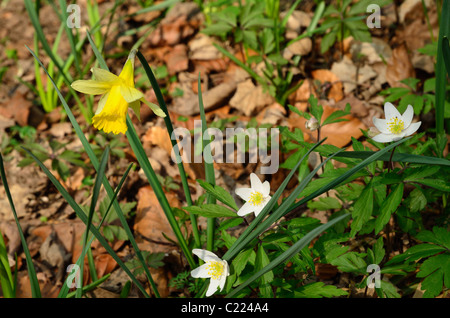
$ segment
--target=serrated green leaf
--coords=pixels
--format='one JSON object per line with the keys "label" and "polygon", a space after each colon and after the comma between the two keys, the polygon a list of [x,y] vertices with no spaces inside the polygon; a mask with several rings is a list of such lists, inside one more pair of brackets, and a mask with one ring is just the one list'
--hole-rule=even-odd
{"label": "serrated green leaf", "polygon": [[[260,276],[258,280],[259,284],[259,289],[261,296],[265,298],[269,298],[273,297],[273,293],[271,283],[274,279],[274,275],[272,271],[269,271]],[[258,249],[256,254],[255,265],[255,270],[260,271],[270,263],[270,260],[267,255],[262,245],[260,245]]]}
{"label": "serrated green leaf", "polygon": [[294,291],[294,298],[320,298],[324,297],[328,298],[348,295],[345,291],[340,289],[333,285],[326,285],[322,282],[315,282],[302,286],[298,288]]}
{"label": "serrated green leaf", "polygon": [[184,207],[183,209],[190,213],[192,213],[200,215],[204,217],[238,217],[237,213],[223,206],[216,204],[204,204],[200,206],[194,206]]}
{"label": "serrated green leaf", "polygon": [[316,201],[311,201],[307,204],[310,209],[312,209],[324,211],[332,209],[340,209],[342,206],[340,202],[337,198],[333,197],[321,197]]}
{"label": "serrated green leaf", "polygon": [[217,185],[213,185],[203,180],[199,179],[197,181],[200,185],[203,188],[210,194],[216,198],[216,199],[225,204],[231,208],[237,211],[238,209],[234,199],[233,198],[230,193],[221,187]]}
{"label": "serrated green leaf", "polygon": [[344,254],[337,258],[332,261],[331,264],[338,267],[338,269],[344,272],[352,272],[362,274],[367,274],[366,269],[367,269],[367,265],[363,258],[361,257],[359,253],[353,252],[349,252],[345,254]]}
{"label": "serrated green leaf", "polygon": [[380,214],[376,220],[375,227],[375,234],[378,234],[384,226],[388,223],[391,216],[395,211],[398,207],[402,201],[404,187],[404,183],[399,183],[391,192],[383,203],[380,208]]}
{"label": "serrated green leaf", "polygon": [[351,224],[351,236],[354,236],[363,226],[370,218],[372,216],[373,208],[373,189],[372,184],[369,183],[366,187],[362,192],[360,197],[356,201],[353,206],[352,216],[353,220]]}

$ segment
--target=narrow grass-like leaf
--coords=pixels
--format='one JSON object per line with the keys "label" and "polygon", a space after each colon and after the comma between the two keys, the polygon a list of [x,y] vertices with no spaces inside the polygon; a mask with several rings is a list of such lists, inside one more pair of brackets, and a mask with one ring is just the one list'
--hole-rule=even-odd
{"label": "narrow grass-like leaf", "polygon": [[14,290],[14,283],[10,268],[7,251],[5,241],[4,243],[3,235],[0,230],[0,286],[3,293],[4,298],[11,298],[15,297]]}
{"label": "narrow grass-like leaf", "polygon": [[[129,141],[130,145],[154,192],[178,241],[180,247],[186,258],[189,264],[193,268],[195,268],[196,264],[181,231],[170,205],[158,179],[152,167],[136,132],[129,116],[127,116],[127,123],[128,129],[126,135]],[[148,267],[144,265],[146,269]]]}
{"label": "narrow grass-like leaf", "polygon": [[[55,177],[41,161],[37,158],[27,149],[23,148],[37,163],[41,168],[60,193],[67,202],[74,210],[78,218],[86,225],[88,221],[84,211],[81,208],[67,191]],[[91,227],[91,231],[109,254],[112,256],[117,263],[128,275],[140,290],[145,296],[150,297],[137,279],[118,256],[109,244],[108,242],[95,227]]]}
{"label": "narrow grass-like leaf", "polygon": [[[116,199],[120,191],[127,176],[133,165],[132,162],[128,167],[121,179],[114,193],[114,195],[111,199],[110,202],[102,219],[97,227],[97,230],[100,231],[101,226],[107,218],[109,213],[111,210],[113,203]],[[79,257],[76,262],[76,265],[80,266],[84,259],[83,255],[87,253],[95,237],[94,235],[91,235],[89,242],[84,248],[81,255]],[[58,295],[58,298],[66,298],[69,290],[68,286],[70,282],[68,276],[65,283],[62,287]]]}
{"label": "narrow grass-like leaf", "polygon": [[41,294],[39,285],[35,269],[33,264],[31,255],[23,232],[21,225],[20,225],[13,201],[8,184],[4,167],[2,155],[0,153],[0,168],[1,180],[2,180],[6,195],[8,199],[17,227],[26,259],[28,274],[30,281],[32,297],[35,298],[41,298]]}
{"label": "narrow grass-like leaf", "polygon": [[[198,80],[198,98],[199,104],[200,114],[202,125],[201,131],[202,139],[202,146],[204,162],[205,170],[205,181],[214,186],[216,182],[215,181],[215,174],[212,155],[210,147],[211,138],[208,133],[207,129],[207,125],[206,118],[203,101],[201,87],[201,78],[199,73]],[[215,222],[215,218],[211,217],[207,219],[207,250],[214,251],[214,242]],[[211,194],[207,194],[207,203],[213,204],[217,201]]]}
{"label": "narrow grass-like leaf", "polygon": [[435,116],[436,124],[436,133],[441,139],[445,132],[444,123],[445,111],[446,89],[447,83],[445,62],[444,59],[444,52],[443,48],[444,42],[444,37],[450,38],[450,0],[443,0],[442,5],[440,24],[439,28],[438,47],[436,63],[436,69],[435,73],[436,77],[435,98],[435,104],[436,112]]}
{"label": "narrow grass-like leaf", "polygon": [[449,38],[446,36],[443,37],[443,42],[442,46],[444,63],[446,68],[448,77],[450,78],[450,47]]}
{"label": "narrow grass-like leaf", "polygon": [[[109,157],[109,147],[107,146],[102,156],[98,172],[94,184],[93,191],[91,201],[86,228],[84,236],[83,245],[83,251],[87,245],[90,228],[92,224],[93,215],[94,215],[97,202],[99,196],[103,178],[104,178],[105,174],[106,165],[108,161]],[[83,277],[84,269],[83,271],[84,263],[85,262],[81,262],[80,271],[80,281],[83,282]],[[78,288],[76,293],[76,297],[79,298],[82,296],[82,289]],[[83,252],[81,255],[81,259],[85,260],[84,259],[85,254]]]}
{"label": "narrow grass-like leaf", "polygon": [[[424,156],[412,154],[402,153],[394,153],[392,157],[392,161],[397,162],[413,163],[417,164],[434,165],[450,166],[450,160],[443,158]],[[336,157],[340,157],[360,159],[366,159],[373,155],[376,152],[370,151],[346,151],[336,154]],[[377,159],[388,162],[390,159],[391,153],[385,153]]]}
{"label": "narrow grass-like leaf", "polygon": [[111,275],[111,273],[108,273],[108,274],[93,282],[92,283],[82,287],[82,288],[77,289],[77,291],[72,292],[68,294],[66,298],[72,298],[77,297],[77,293],[79,290],[82,295],[89,291],[93,290],[94,289],[108,279]]}
{"label": "narrow grass-like leaf", "polygon": [[305,247],[315,238],[323,232],[335,224],[347,217],[350,214],[344,214],[332,220],[327,223],[322,225],[311,231],[291,246],[288,250],[284,252],[262,269],[254,274],[247,280],[239,286],[226,296],[227,298],[231,298],[238,294],[239,292],[257,279],[275,268],[282,263],[286,261],[301,251]]}
{"label": "narrow grass-like leaf", "polygon": [[[159,105],[164,112],[166,116],[164,119],[165,123],[174,151],[176,158],[182,184],[186,200],[187,206],[192,206],[193,203],[187,179],[187,175],[185,171],[183,163],[180,155],[177,141],[174,137],[174,130],[168,109],[161,91],[155,76],[147,62],[145,58],[140,51],[137,51],[137,56],[141,63],[155,93]],[[190,221],[191,221],[194,239],[197,247],[200,247],[200,237],[198,229],[197,220],[194,215],[190,216]]]}

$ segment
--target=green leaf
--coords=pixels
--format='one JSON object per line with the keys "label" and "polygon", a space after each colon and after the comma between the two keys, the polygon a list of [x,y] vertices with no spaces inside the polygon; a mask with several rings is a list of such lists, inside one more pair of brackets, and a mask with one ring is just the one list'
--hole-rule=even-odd
{"label": "green leaf", "polygon": [[344,272],[352,272],[360,274],[367,274],[367,265],[363,258],[360,256],[361,254],[354,252],[349,252],[337,258],[332,261],[331,264],[338,267],[338,269]]}
{"label": "green leaf", "polygon": [[203,188],[210,194],[216,198],[216,199],[225,204],[231,208],[237,211],[239,209],[238,208],[233,198],[230,193],[223,188],[217,185],[213,185],[203,180],[199,179],[197,181],[200,185]]}
{"label": "green leaf", "polygon": [[334,209],[340,209],[342,206],[340,202],[337,198],[331,197],[320,197],[318,201],[312,201],[308,202],[308,207],[311,209],[320,210],[324,211]]}
{"label": "green leaf", "polygon": [[426,230],[422,231],[417,234],[417,239],[418,239],[424,242],[428,242],[437,244],[444,247],[448,249],[450,249],[450,232],[446,229],[442,227],[434,226],[431,232]]}
{"label": "green leaf", "polygon": [[445,276],[446,287],[449,288],[450,282],[450,278],[446,276],[450,275],[450,271],[449,266],[445,266],[444,264],[450,264],[450,254],[446,253],[431,257],[422,263],[419,271],[416,276],[419,277],[426,277],[422,283],[422,289],[425,290],[424,297],[435,297],[439,295],[442,291],[444,283],[444,274]]}
{"label": "green leaf", "polygon": [[188,212],[200,215],[204,217],[237,217],[237,213],[223,206],[216,204],[204,204],[200,206],[194,206],[184,207],[183,209],[187,211]]}
{"label": "green leaf", "polygon": [[418,180],[415,180],[415,182],[425,185],[429,187],[434,188],[441,191],[446,192],[450,192],[450,185],[445,181],[441,179],[422,179]]}
{"label": "green leaf", "polygon": [[445,248],[434,244],[425,243],[423,244],[415,245],[410,248],[403,253],[395,256],[385,264],[386,266],[406,261],[411,262],[424,258],[434,255],[443,251],[445,251]]}
{"label": "green leaf", "polygon": [[375,234],[378,234],[384,226],[388,223],[391,216],[396,210],[400,204],[402,200],[404,188],[404,184],[400,183],[391,192],[383,203],[380,208],[380,214],[376,220],[375,227]]}
{"label": "green leaf", "polygon": [[352,215],[353,221],[351,224],[351,236],[354,236],[358,231],[362,229],[363,225],[369,220],[372,215],[373,207],[373,188],[370,182],[362,192],[360,197],[356,201],[353,206],[353,210]]}
{"label": "green leaf", "polygon": [[208,35],[213,35],[220,36],[225,35],[233,29],[233,26],[229,24],[225,23],[221,22],[223,23],[216,23],[206,27],[207,28],[202,29],[201,32]]}
{"label": "green leaf", "polygon": [[252,248],[242,250],[234,259],[232,262],[232,266],[236,275],[239,276],[248,263],[250,261],[254,260],[256,255]]}
{"label": "green leaf", "polygon": [[326,285],[322,282],[317,282],[313,283],[307,284],[297,288],[294,292],[294,298],[320,298],[325,297],[327,298],[343,296],[347,295],[348,293],[341,289],[340,289],[333,285]]}
{"label": "green leaf", "polygon": [[[270,283],[274,280],[274,275],[272,271],[268,271],[260,276],[258,280],[259,284],[259,289],[261,297],[266,298],[273,298],[273,291]],[[255,270],[260,271],[268,265],[270,261],[262,245],[260,245],[256,254],[255,265]]]}

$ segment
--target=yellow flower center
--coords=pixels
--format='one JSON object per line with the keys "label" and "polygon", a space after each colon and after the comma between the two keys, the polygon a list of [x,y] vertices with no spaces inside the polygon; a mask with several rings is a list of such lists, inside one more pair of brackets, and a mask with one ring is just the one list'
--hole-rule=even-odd
{"label": "yellow flower center", "polygon": [[392,119],[391,120],[391,121],[387,123],[388,127],[388,130],[393,134],[399,134],[403,131],[404,127],[404,122],[396,117]]}
{"label": "yellow flower center", "polygon": [[209,261],[208,264],[207,268],[208,270],[208,275],[210,275],[212,279],[219,279],[223,273],[224,269],[224,266],[222,262],[214,261]]}
{"label": "yellow flower center", "polygon": [[255,191],[251,193],[250,198],[249,200],[250,204],[259,206],[260,205],[264,202],[264,197],[262,193],[257,191]]}

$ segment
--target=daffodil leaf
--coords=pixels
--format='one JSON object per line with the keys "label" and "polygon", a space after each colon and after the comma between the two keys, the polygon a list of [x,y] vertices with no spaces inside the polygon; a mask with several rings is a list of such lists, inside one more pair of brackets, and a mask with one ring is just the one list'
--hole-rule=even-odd
{"label": "daffodil leaf", "polygon": [[386,200],[384,200],[380,208],[381,212],[376,221],[375,226],[375,234],[378,234],[381,230],[388,222],[393,212],[397,209],[400,204],[402,200],[404,187],[404,183],[399,183],[392,191],[388,196]]}

